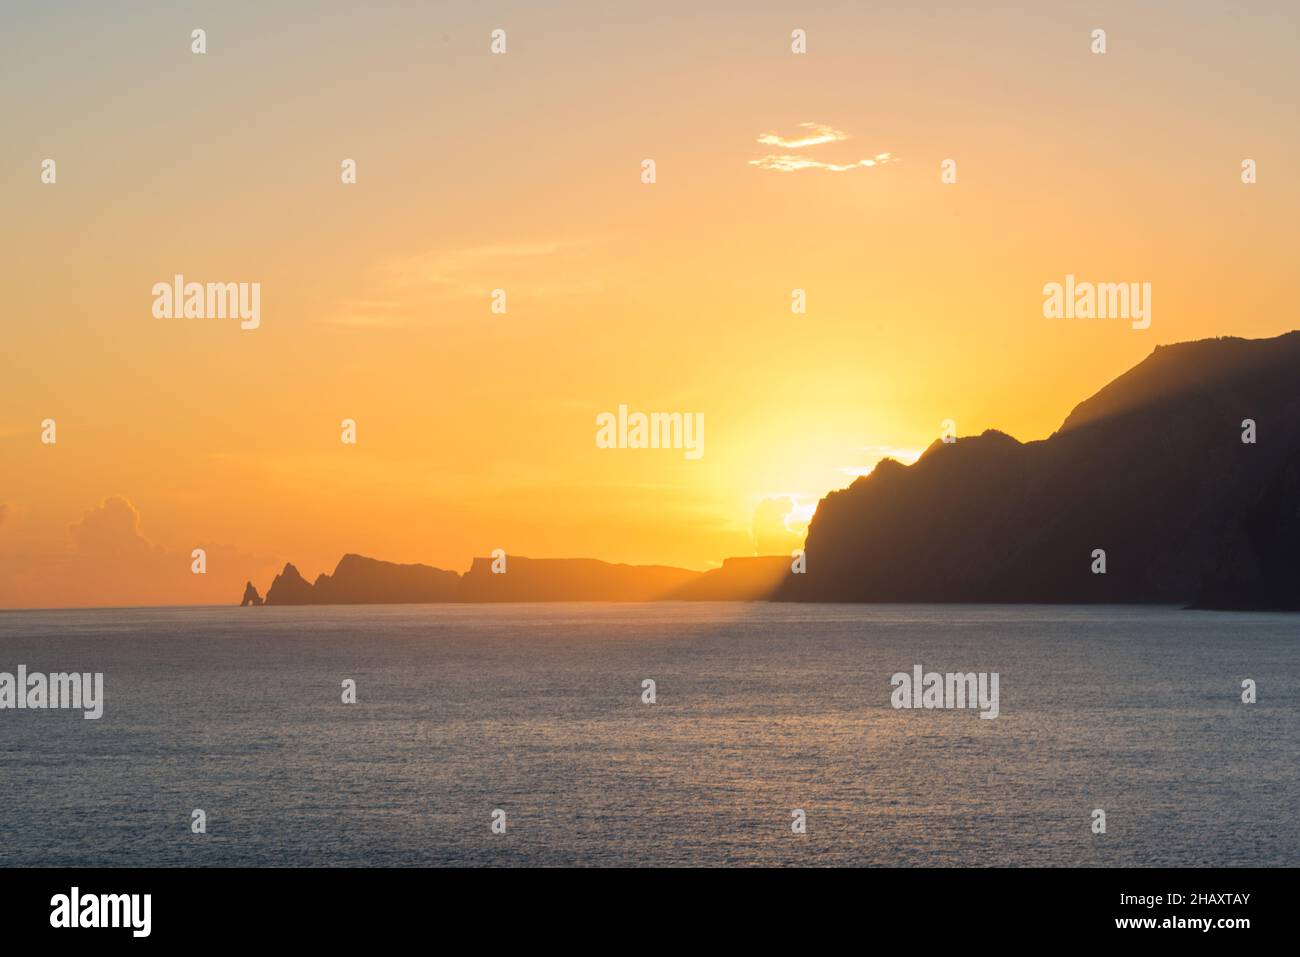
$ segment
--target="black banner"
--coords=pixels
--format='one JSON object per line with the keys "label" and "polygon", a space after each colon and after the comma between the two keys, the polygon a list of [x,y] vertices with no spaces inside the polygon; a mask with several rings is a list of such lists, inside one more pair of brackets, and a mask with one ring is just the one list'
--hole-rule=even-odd
{"label": "black banner", "polygon": [[1139,946],[1204,941],[1227,947],[1262,942],[1295,926],[1291,902],[1297,871],[1240,869],[1161,870],[757,870],[295,870],[36,869],[0,871],[6,941],[40,939],[53,945],[73,934],[81,946],[279,941],[319,945],[394,943],[420,935],[470,934],[489,941],[507,933],[528,935],[538,944],[563,940],[636,946],[652,939],[661,947],[691,926],[734,943],[846,932],[865,939],[966,940],[974,948],[998,942],[1132,938]]}

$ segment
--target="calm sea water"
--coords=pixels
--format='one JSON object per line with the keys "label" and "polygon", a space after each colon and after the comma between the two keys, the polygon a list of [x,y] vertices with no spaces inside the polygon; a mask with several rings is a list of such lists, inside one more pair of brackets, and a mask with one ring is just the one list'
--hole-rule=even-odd
{"label": "calm sea water", "polygon": [[[0,710],[0,865],[29,865],[1300,865],[1300,616],[1190,612],[1159,608],[661,604],[151,609],[0,613],[0,671],[104,671],[106,706],[101,721],[84,721],[79,712]],[[890,675],[921,663],[927,670],[999,672],[1001,717],[981,721],[976,711],[896,711],[890,707]],[[1258,682],[1258,704],[1240,703],[1243,678]],[[193,808],[207,811],[208,834],[189,832]],[[343,679],[357,681],[358,704],[340,703]],[[642,679],[657,681],[657,704],[641,703]],[[1107,834],[1090,833],[1092,809],[1106,811]],[[790,832],[795,807],[807,811],[807,835]],[[491,833],[491,814],[506,810],[506,834]]]}

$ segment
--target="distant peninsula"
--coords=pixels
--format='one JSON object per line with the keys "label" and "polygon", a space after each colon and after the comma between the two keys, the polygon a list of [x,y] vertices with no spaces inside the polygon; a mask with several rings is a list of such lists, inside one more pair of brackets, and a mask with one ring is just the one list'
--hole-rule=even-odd
{"label": "distant peninsula", "polygon": [[664,566],[638,566],[609,563],[592,559],[535,559],[519,556],[475,559],[464,575],[421,564],[397,564],[353,554],[344,555],[332,574],[322,574],[310,583],[289,563],[269,586],[264,602],[251,582],[246,586],[243,605],[393,604],[459,602],[493,602],[702,600],[723,601],[762,600],[771,595],[790,568],[790,557],[747,557],[727,559],[720,568],[704,572]]}

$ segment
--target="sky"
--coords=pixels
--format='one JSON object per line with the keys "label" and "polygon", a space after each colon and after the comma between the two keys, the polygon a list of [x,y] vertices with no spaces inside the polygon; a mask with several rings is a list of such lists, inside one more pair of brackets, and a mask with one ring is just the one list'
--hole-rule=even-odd
{"label": "sky", "polygon": [[[0,169],[3,348],[0,352],[0,607],[230,603],[291,560],[310,580],[347,552],[459,570],[499,547],[513,554],[713,568],[727,557],[794,548],[817,501],[890,455],[911,462],[952,420],[960,436],[996,427],[1024,441],[1048,437],[1075,405],[1163,344],[1220,335],[1271,336],[1296,328],[1300,64],[1293,53],[1300,13],[1295,3],[241,3],[7,3],[0,7]],[[1044,317],[1043,285],[1065,278],[1151,284],[1151,324]],[[260,324],[154,317],[154,285],[179,274],[188,281],[260,283]],[[704,451],[598,447],[597,416],[619,409],[703,415]],[[193,548],[206,550],[206,573],[192,573]],[[341,442],[343,419],[356,422],[356,444]],[[206,31],[206,53],[192,53],[192,30]],[[343,160],[356,161],[356,183],[342,183]],[[1257,182],[1242,183],[1243,160],[1255,160]],[[792,30],[805,31],[806,53],[792,52]],[[505,30],[505,54],[491,52],[495,29]]]}

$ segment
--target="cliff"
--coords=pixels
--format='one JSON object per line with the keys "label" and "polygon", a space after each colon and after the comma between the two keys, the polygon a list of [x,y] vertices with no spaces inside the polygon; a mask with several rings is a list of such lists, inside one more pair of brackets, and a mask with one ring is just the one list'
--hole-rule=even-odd
{"label": "cliff", "polygon": [[[976,602],[1128,602],[1196,604],[1201,607],[1300,608],[1300,497],[1300,332],[1266,340],[1215,339],[1164,347],[1074,409],[1058,431],[1046,440],[1023,444],[997,431],[932,446],[910,467],[890,461],[820,502],[806,540],[807,573],[787,578],[775,594],[778,599],[812,601]],[[1093,572],[1093,550],[1105,550],[1106,573]],[[1255,443],[1242,442],[1247,418],[1256,424]]]}

